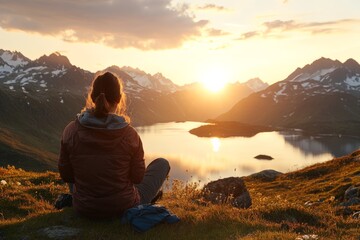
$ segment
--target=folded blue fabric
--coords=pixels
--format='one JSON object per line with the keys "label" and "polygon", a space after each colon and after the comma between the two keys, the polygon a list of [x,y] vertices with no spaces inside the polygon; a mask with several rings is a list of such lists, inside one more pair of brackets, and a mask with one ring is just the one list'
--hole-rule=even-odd
{"label": "folded blue fabric", "polygon": [[171,223],[175,223],[181,220],[175,215],[170,213],[164,206],[156,205],[145,204],[143,205],[139,205],[135,207],[131,208],[126,211],[122,217],[122,223],[130,223],[136,232],[144,232],[150,229],[157,224],[162,222]]}

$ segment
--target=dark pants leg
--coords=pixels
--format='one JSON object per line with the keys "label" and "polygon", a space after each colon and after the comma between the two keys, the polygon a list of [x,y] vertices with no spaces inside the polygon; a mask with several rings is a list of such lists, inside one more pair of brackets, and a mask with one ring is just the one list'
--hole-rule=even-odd
{"label": "dark pants leg", "polygon": [[141,183],[135,185],[139,192],[140,196],[140,204],[147,204],[151,203],[151,202],[157,194],[161,188],[164,182],[165,181],[170,170],[170,166],[168,161],[167,160],[162,158],[158,158],[150,163],[147,167],[145,173],[144,177]]}

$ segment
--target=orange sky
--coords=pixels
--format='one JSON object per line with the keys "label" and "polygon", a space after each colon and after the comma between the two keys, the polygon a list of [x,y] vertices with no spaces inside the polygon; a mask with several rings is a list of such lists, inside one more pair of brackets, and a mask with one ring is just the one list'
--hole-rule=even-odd
{"label": "orange sky", "polygon": [[111,0],[79,0],[55,1],[40,0],[32,1],[20,0],[14,1],[0,0],[0,49],[20,51],[26,56],[32,59],[57,51],[67,56],[73,64],[90,71],[97,71],[112,65],[137,67],[152,74],[160,72],[179,85],[206,79],[213,72],[222,76],[220,81],[226,82],[245,81],[254,77],[259,77],[264,81],[272,83],[283,79],[295,69],[313,61],[322,56],[343,61],[351,57],[360,62],[360,19],[359,14],[360,0],[316,0],[312,1],[294,0],[225,0],[221,1],[191,0],[184,1],[156,0],[135,0],[131,1]]}

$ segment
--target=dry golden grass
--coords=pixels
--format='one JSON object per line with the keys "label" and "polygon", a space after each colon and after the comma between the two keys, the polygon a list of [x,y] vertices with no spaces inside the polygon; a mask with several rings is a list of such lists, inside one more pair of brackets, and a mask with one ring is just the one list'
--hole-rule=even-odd
{"label": "dry golden grass", "polygon": [[[209,204],[202,201],[198,184],[194,183],[185,184],[179,181],[170,182],[172,190],[164,194],[163,199],[159,202],[181,218],[181,222],[173,225],[161,224],[143,234],[134,233],[129,225],[121,225],[120,220],[106,221],[92,221],[76,216],[70,207],[60,211],[54,209],[52,205],[58,195],[66,191],[66,186],[60,179],[58,174],[53,172],[36,173],[10,167],[6,168],[0,168],[0,180],[5,180],[8,184],[0,186],[0,238],[11,239],[49,239],[38,231],[46,227],[59,225],[77,228],[82,230],[77,236],[69,239],[307,239],[350,239],[358,240],[360,236],[360,220],[341,215],[343,208],[339,206],[345,190],[350,186],[360,186],[360,150],[350,155],[324,163],[314,165],[301,170],[282,175],[272,182],[266,182],[248,177],[244,178],[253,200],[253,206],[248,209],[237,209],[226,204],[218,205]],[[360,206],[352,206],[352,210],[360,210]]]}

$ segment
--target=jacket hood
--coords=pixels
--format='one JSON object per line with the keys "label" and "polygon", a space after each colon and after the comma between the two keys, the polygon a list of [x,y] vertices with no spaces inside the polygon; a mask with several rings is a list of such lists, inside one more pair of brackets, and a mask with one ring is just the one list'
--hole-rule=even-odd
{"label": "jacket hood", "polygon": [[125,127],[129,125],[123,117],[115,114],[109,113],[106,117],[102,118],[98,118],[94,116],[94,113],[90,110],[86,110],[86,111],[78,115],[78,119],[80,124],[85,127],[91,128],[102,129],[120,129]]}

